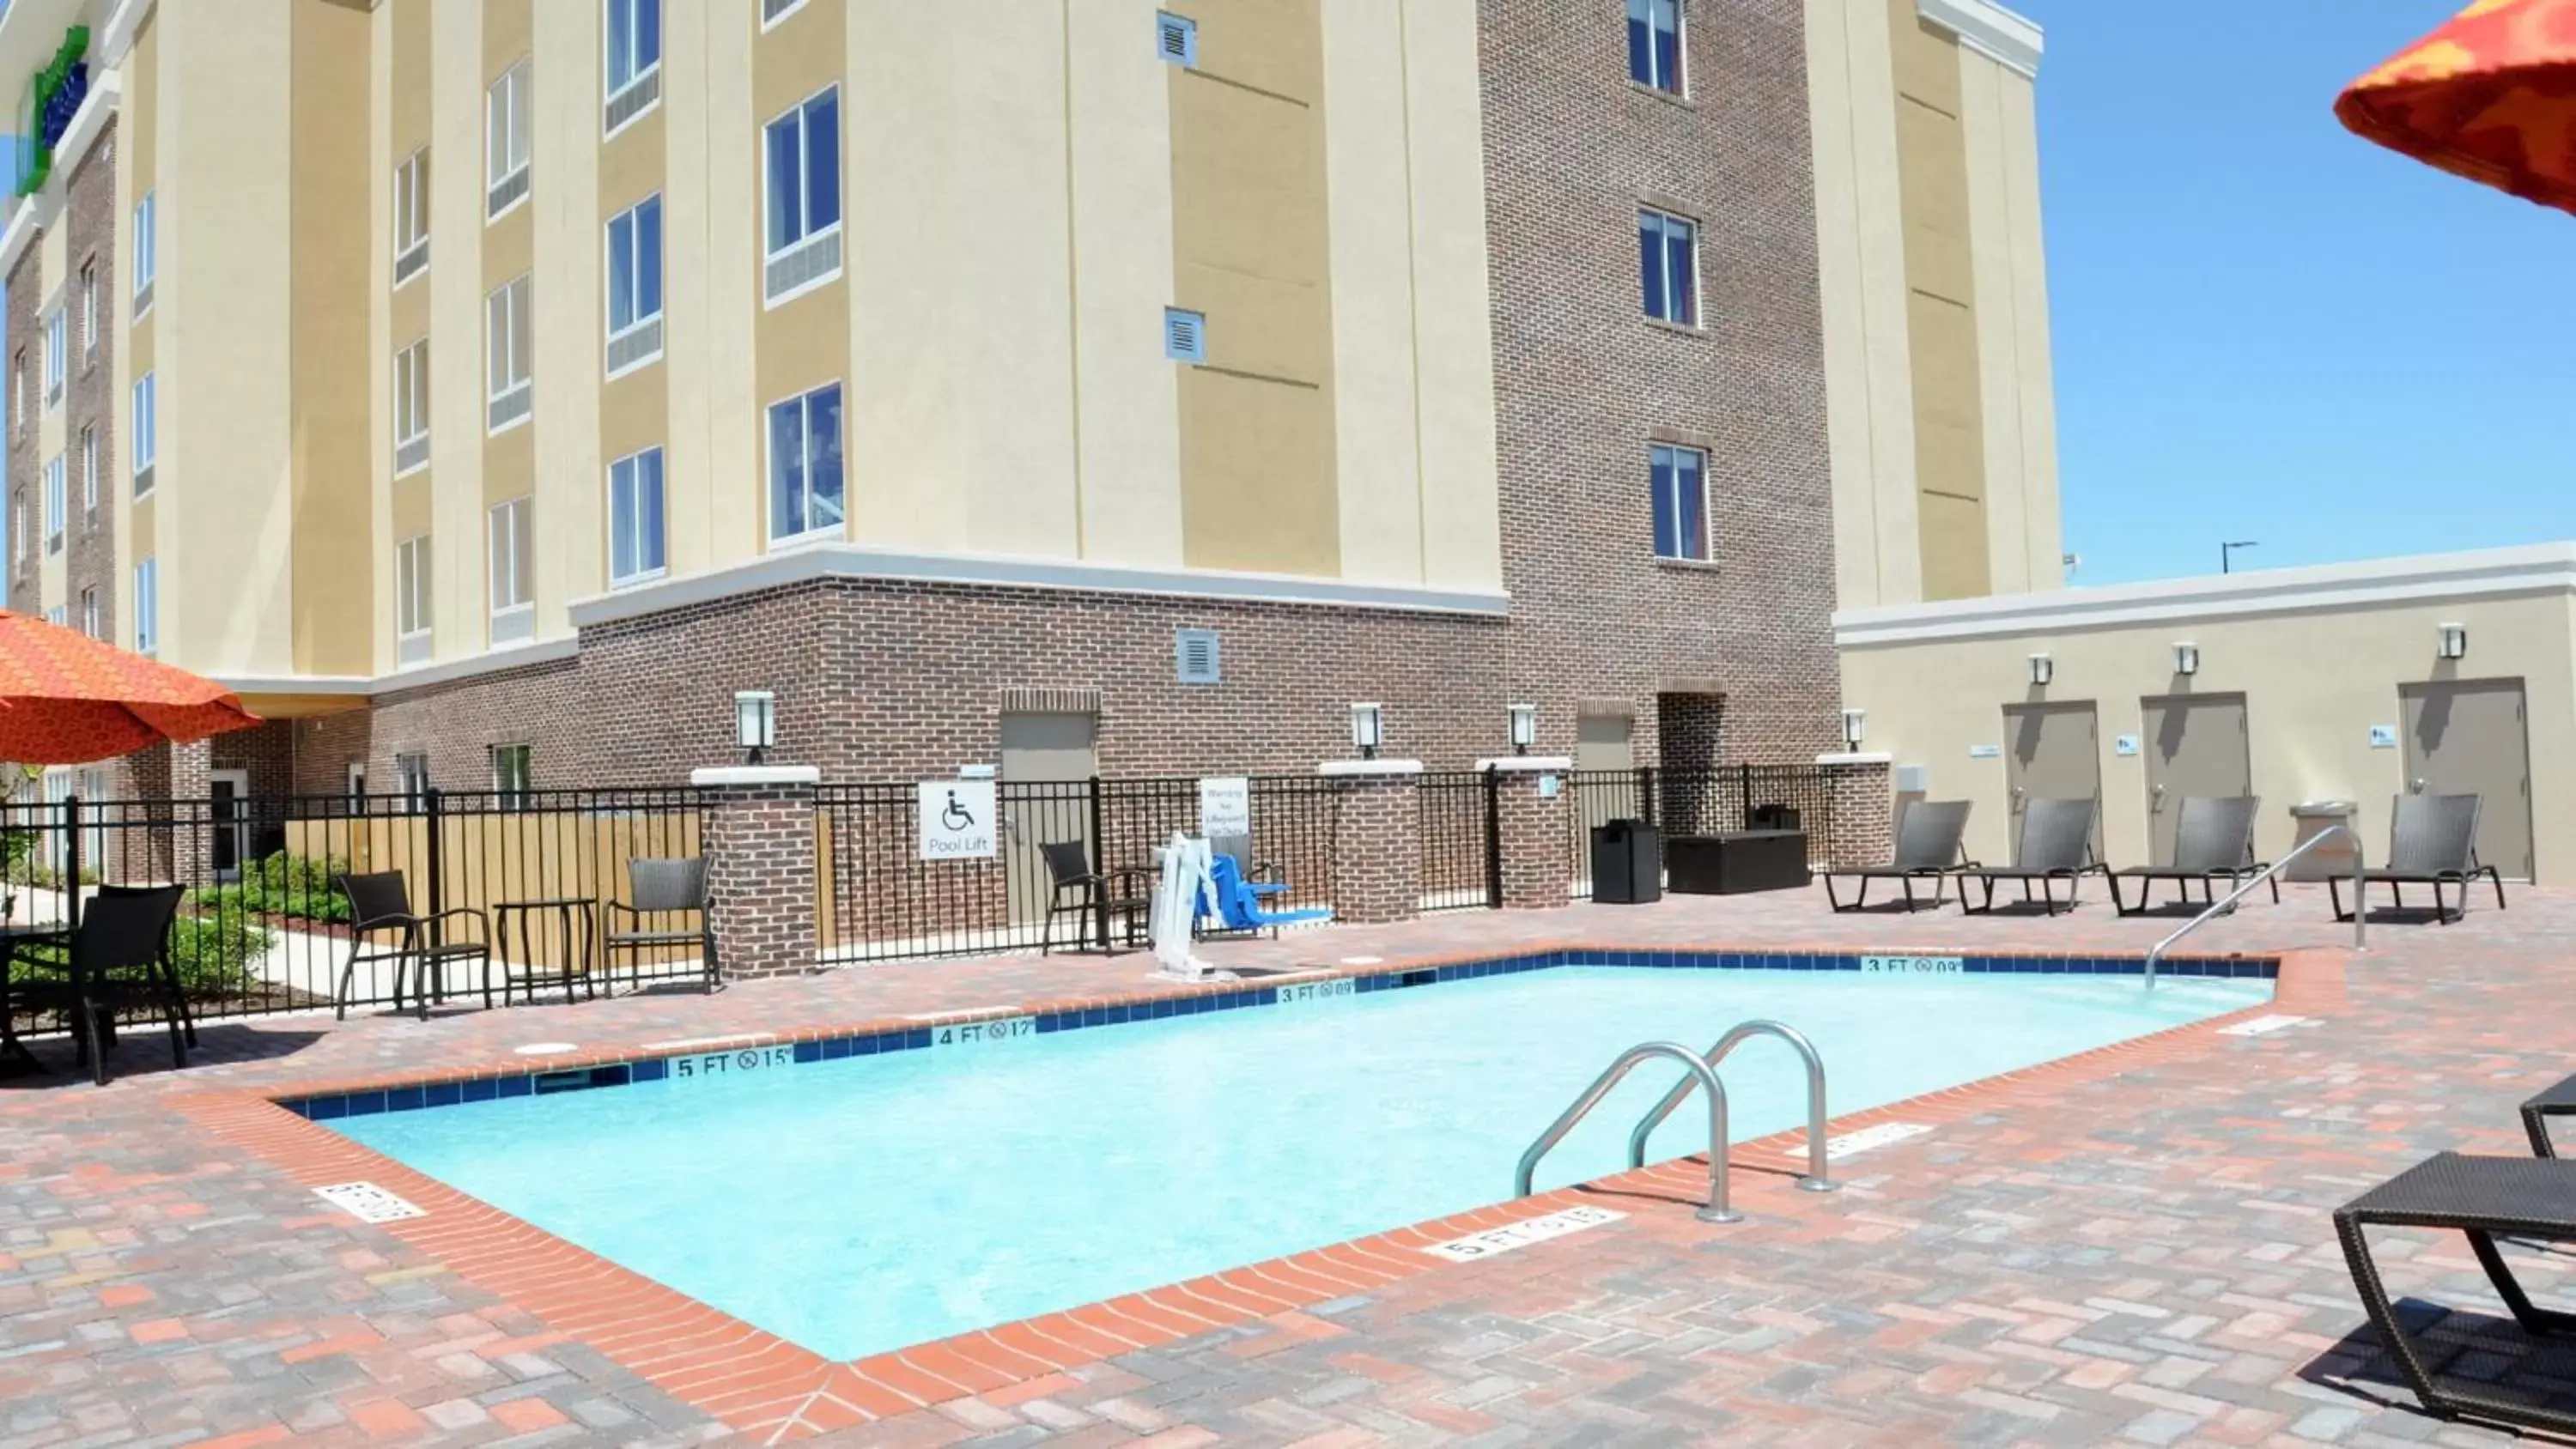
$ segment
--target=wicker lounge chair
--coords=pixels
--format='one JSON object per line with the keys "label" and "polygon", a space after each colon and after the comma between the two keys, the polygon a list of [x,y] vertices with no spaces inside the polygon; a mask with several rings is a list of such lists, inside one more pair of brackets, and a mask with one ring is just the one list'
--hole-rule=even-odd
{"label": "wicker lounge chair", "polygon": [[[2023,816],[2018,864],[2008,867],[1976,867],[1962,872],[1962,911],[1979,914],[1992,913],[1997,882],[2019,881],[2025,903],[2041,904],[2050,916],[2075,910],[2081,876],[2108,871],[2092,859],[2091,838],[2096,804],[2092,798],[2036,798],[2027,802]],[[1982,884],[1982,902],[1972,905],[1967,901],[1966,883],[1971,878]],[[2064,881],[2070,887],[2062,904],[2054,894],[2054,882]]]}
{"label": "wicker lounge chair", "polygon": [[[2390,886],[2392,907],[2403,911],[2402,888],[2407,885],[2429,885],[2434,893],[2433,919],[2447,925],[2465,917],[2469,886],[2482,877],[2492,882],[2499,911],[2505,908],[2505,895],[2499,870],[2478,863],[2474,848],[2483,801],[2475,794],[2445,795],[2402,794],[2394,799],[2390,852],[2386,866],[2363,871],[2363,881]],[[2341,877],[2329,877],[2330,898],[2337,921],[2352,920],[2340,897]],[[2460,898],[2456,907],[2445,907],[2443,887],[2457,884]]]}
{"label": "wicker lounge chair", "polygon": [[[2216,882],[2226,879],[2233,887],[2268,867],[2254,862],[2253,837],[2260,797],[2187,797],[2180,801],[2173,860],[2170,865],[2127,868],[2107,875],[2118,915],[2144,915],[2149,909],[2152,884],[2168,880],[2177,884],[2177,904],[2190,905],[2189,885],[2196,880],[2203,885],[2203,904],[2214,902]],[[2121,881],[2136,881],[2139,888],[2134,906],[2121,898]],[[2270,885],[2275,903],[2280,899],[2277,876]]]}
{"label": "wicker lounge chair", "polygon": [[[628,863],[631,902],[607,901],[602,909],[608,924],[603,957],[610,970],[622,956],[630,965],[631,981],[639,990],[648,960],[695,947],[702,967],[701,988],[710,995],[723,983],[713,926],[714,903],[709,884],[709,862],[702,856],[677,858],[633,858]],[[673,923],[673,918],[693,914],[698,918],[694,926]]]}
{"label": "wicker lounge chair", "polygon": [[[1909,912],[1923,906],[1938,909],[1949,877],[1974,866],[1963,858],[1962,840],[1972,801],[1933,802],[1917,800],[1910,803],[1901,818],[1894,854],[1885,866],[1824,872],[1830,908],[1845,913],[1863,910],[1871,881],[1894,880],[1900,882],[1904,909]],[[1857,879],[1861,885],[1853,903],[1841,903],[1835,890],[1836,879]],[[1929,881],[1934,892],[1928,901],[1917,900],[1915,883]]]}

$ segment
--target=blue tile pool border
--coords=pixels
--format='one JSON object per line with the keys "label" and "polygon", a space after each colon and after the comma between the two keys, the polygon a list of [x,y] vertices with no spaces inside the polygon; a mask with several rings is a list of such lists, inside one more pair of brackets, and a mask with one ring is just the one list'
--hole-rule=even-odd
{"label": "blue tile pool border", "polygon": [[[1408,966],[1400,963],[1273,984],[1227,984],[1223,989],[1032,1013],[1003,1008],[959,1012],[953,1019],[781,1041],[744,1033],[744,1044],[681,1052],[639,1050],[622,1056],[506,1073],[274,1098],[274,1104],[315,1122],[700,1076],[748,1074],[772,1066],[798,1065],[933,1048],[941,1034],[1030,1020],[1037,1035],[1286,1004],[1567,967],[1711,970],[1770,970],[1929,975],[2144,975],[2143,956],[2042,955],[1570,948],[1529,952],[1482,960]],[[2278,980],[2277,957],[2171,957],[2160,964],[2159,975],[2205,979]]]}

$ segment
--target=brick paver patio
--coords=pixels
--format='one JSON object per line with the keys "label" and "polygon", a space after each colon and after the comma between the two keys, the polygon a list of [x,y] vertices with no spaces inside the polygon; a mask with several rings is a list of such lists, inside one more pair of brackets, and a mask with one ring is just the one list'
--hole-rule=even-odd
{"label": "brick paver patio", "polygon": [[[1738,1163],[1743,1225],[1710,1228],[1691,1219],[1685,1170],[1617,1187],[1623,1221],[1470,1265],[1440,1265],[1194,1332],[1182,1321],[1153,1346],[1010,1372],[924,1369],[907,1396],[865,1400],[889,1418],[806,1442],[911,1444],[1958,1443],[2485,1444],[2507,1436],[2422,1416],[2374,1355],[2327,1216],[2361,1188],[2438,1148],[2525,1152],[2512,1105],[2576,1067],[2576,997],[2564,988],[2576,894],[2525,891],[2457,926],[2383,925],[2336,992],[2314,989],[2286,1006],[2306,1023],[2251,1038],[2200,1028],[1887,1113],[1937,1130],[1848,1161],[1840,1195],[1792,1194],[1756,1153]],[[122,1047],[109,1089],[73,1083],[62,1043],[41,1046],[53,1075],[0,1081],[0,1444],[708,1442],[847,1423],[848,1413],[710,1415],[611,1324],[529,1311],[561,1287],[496,1285],[470,1242],[364,1225],[315,1199],[242,1114],[321,1132],[241,1094],[515,1063],[518,1044],[569,1041],[588,1054],[676,1040],[1152,990],[1146,956],[907,963],[739,985],[713,999],[673,994],[437,1018],[287,1018],[207,1027],[200,1063],[178,1073],[149,1033]],[[1503,952],[1529,943],[2139,951],[2172,922],[2115,920],[2097,903],[2070,919],[1829,916],[1819,893],[1511,914],[1482,912],[1209,948],[1225,964],[1274,968]],[[2394,1290],[2471,1309],[2427,1324],[2445,1371],[2536,1396],[2576,1395],[2576,1355],[2527,1343],[2493,1304],[2464,1243],[2401,1234],[2382,1253]],[[2271,951],[2344,943],[2316,890],[2296,889],[2195,937],[2193,951]],[[2537,1291],[2566,1286],[2558,1259],[2525,1251]]]}

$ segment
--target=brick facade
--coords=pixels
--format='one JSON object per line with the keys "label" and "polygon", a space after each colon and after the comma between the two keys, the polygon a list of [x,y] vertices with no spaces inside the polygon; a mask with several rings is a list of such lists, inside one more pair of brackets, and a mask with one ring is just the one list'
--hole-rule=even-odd
{"label": "brick facade", "polygon": [[[95,591],[99,637],[116,641],[120,574],[114,528],[117,487],[131,483],[121,468],[114,358],[125,310],[118,306],[114,266],[119,225],[115,181],[117,125],[112,119],[66,178],[67,276],[62,299],[70,315],[64,436],[67,475],[66,612],[71,627],[84,628],[84,592]],[[94,439],[96,477],[94,505],[85,488],[82,436],[86,428]],[[94,327],[84,333],[83,269],[89,269],[96,290]]]}
{"label": "brick facade", "polygon": [[817,961],[816,906],[815,792],[810,782],[711,787],[705,810],[710,886],[716,910],[715,930],[725,978],[775,975],[812,969]]}
{"label": "brick facade", "polygon": [[1827,839],[1811,842],[1811,859],[1845,870],[1885,863],[1894,857],[1892,772],[1887,760],[1866,758],[1826,765],[1826,785],[1831,801],[1833,827]]}
{"label": "brick facade", "polygon": [[[1568,903],[1572,868],[1569,840],[1568,796],[1561,776],[1525,770],[1501,771],[1496,781],[1496,820],[1501,868],[1501,905],[1507,909],[1549,909]],[[1545,781],[1556,783],[1554,794],[1547,791]]]}
{"label": "brick facade", "polygon": [[6,359],[0,359],[0,386],[7,389],[0,426],[6,428],[8,568],[8,606],[13,611],[41,617],[42,511],[42,459],[39,453],[42,411],[43,296],[42,265],[43,241],[41,231],[26,244],[6,280]]}
{"label": "brick facade", "polygon": [[1418,912],[1423,889],[1420,841],[1420,787],[1412,775],[1353,776],[1343,782],[1337,815],[1332,898],[1337,921],[1358,924],[1382,923],[1412,919]]}

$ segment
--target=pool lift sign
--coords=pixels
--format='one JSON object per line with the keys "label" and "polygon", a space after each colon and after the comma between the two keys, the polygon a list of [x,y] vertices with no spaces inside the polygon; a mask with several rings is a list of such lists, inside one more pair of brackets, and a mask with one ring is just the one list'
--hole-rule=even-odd
{"label": "pool lift sign", "polygon": [[922,782],[917,787],[919,858],[925,861],[989,859],[996,855],[997,788],[993,779],[958,779]]}

